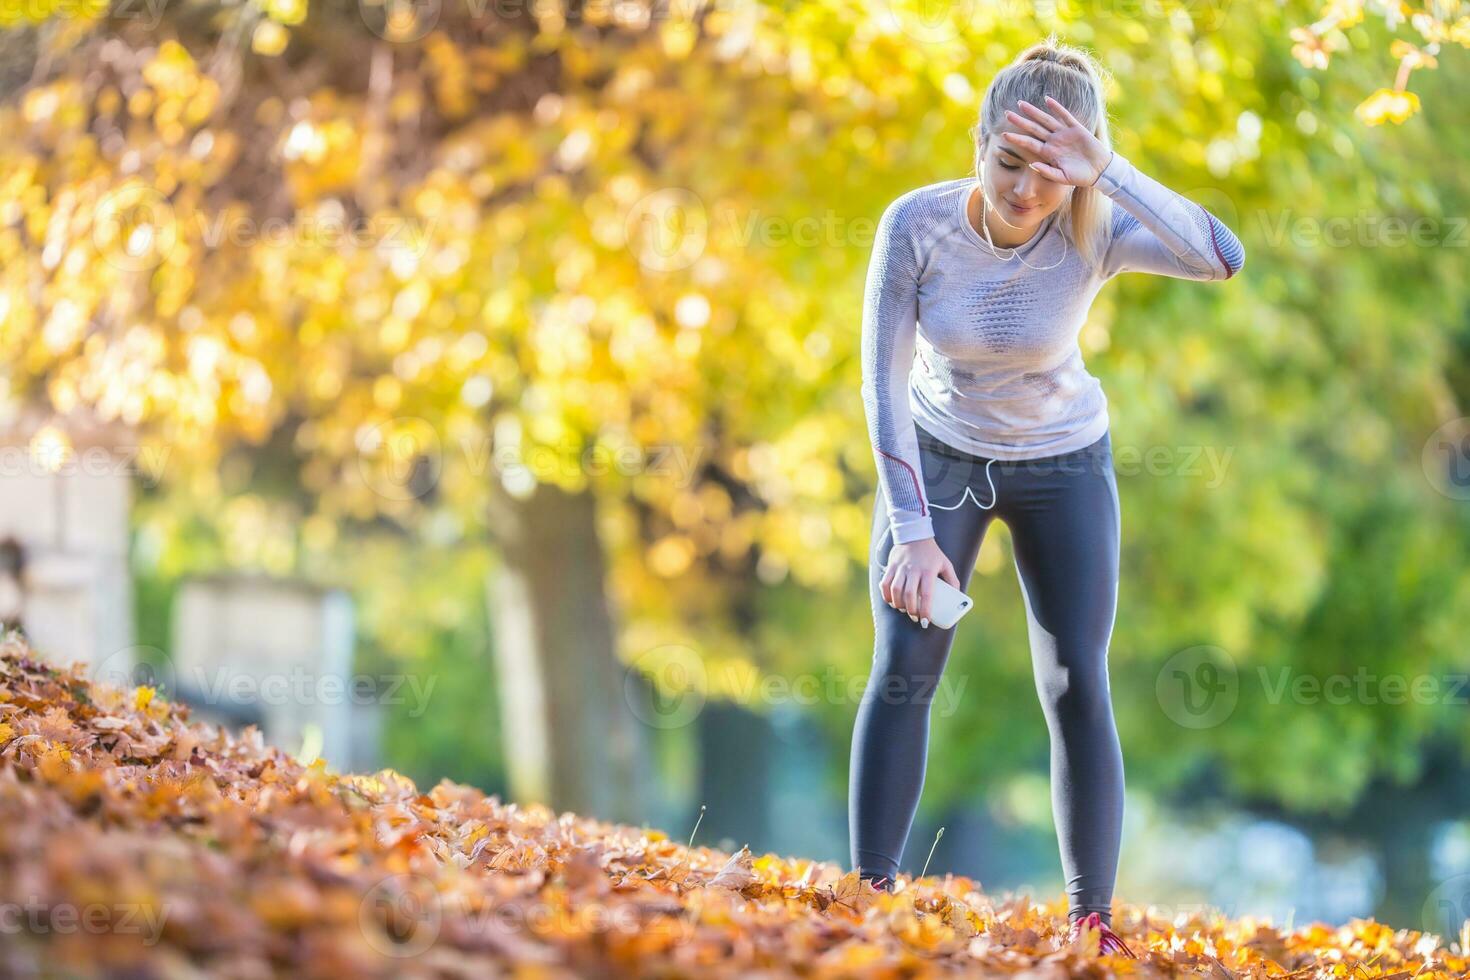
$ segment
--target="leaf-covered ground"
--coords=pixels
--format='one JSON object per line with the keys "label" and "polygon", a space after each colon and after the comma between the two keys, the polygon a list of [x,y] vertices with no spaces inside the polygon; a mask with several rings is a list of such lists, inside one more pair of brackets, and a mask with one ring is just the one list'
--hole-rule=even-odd
{"label": "leaf-covered ground", "polygon": [[253,729],[240,736],[200,723],[144,686],[128,692],[89,683],[81,669],[59,670],[39,661],[14,632],[0,644],[0,976],[257,977],[567,976],[893,976],[1141,977],[1460,978],[1470,973],[1462,936],[1447,950],[1437,937],[1360,920],[1338,929],[1312,923],[1284,933],[1258,920],[1192,916],[1164,920],[1119,902],[1113,922],[1141,959],[1097,956],[1095,932],[1068,946],[1062,905],[990,899],[966,877],[903,879],[898,894],[878,893],[833,863],[685,846],[656,831],[513,805],[446,781],[424,793],[396,772],[342,777],[266,746]]}

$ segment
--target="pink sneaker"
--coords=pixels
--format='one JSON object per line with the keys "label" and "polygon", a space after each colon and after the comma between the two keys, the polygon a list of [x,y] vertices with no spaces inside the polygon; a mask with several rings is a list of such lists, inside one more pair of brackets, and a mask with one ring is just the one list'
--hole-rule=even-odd
{"label": "pink sneaker", "polygon": [[1068,943],[1074,942],[1084,928],[1096,928],[1100,931],[1099,951],[1101,955],[1120,954],[1130,958],[1138,957],[1108,925],[1102,922],[1099,913],[1093,912],[1072,923],[1068,937]]}

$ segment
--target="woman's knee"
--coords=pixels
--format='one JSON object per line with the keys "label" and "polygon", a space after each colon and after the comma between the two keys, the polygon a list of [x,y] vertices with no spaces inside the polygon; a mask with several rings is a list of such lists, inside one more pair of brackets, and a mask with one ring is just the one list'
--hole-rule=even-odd
{"label": "woman's knee", "polygon": [[1080,664],[1057,663],[1043,672],[1038,685],[1042,706],[1049,718],[1104,718],[1112,713],[1105,657],[1094,657],[1091,662]]}

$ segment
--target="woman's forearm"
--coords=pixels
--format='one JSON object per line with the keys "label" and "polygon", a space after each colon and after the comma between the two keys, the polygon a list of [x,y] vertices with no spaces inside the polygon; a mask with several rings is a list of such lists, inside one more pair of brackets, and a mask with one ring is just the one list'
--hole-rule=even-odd
{"label": "woman's forearm", "polygon": [[862,397],[880,488],[885,498],[896,544],[935,536],[924,490],[918,444],[908,399],[909,376],[914,357],[917,323],[917,262],[905,219],[904,197],[889,206],[879,221],[865,286],[861,335]]}
{"label": "woman's forearm", "polygon": [[1142,172],[1115,149],[1093,186],[1120,206],[1133,220],[1114,220],[1114,237],[1106,260],[1108,275],[1126,271],[1143,271],[1198,280],[1227,280],[1242,268],[1246,257],[1240,240],[1224,223],[1206,209]]}

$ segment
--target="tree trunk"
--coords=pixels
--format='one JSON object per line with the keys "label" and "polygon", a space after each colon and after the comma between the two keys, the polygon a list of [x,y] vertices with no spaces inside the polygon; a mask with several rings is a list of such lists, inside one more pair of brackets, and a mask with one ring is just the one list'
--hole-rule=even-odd
{"label": "tree trunk", "polygon": [[[703,706],[698,719],[698,735],[701,759],[698,803],[706,806],[699,833],[699,842],[737,851],[741,844],[749,844],[757,853],[768,848],[771,830],[769,808],[771,793],[770,783],[774,737],[768,717],[725,700],[711,700]],[[699,817],[697,808],[690,818],[691,827]],[[727,848],[720,842],[728,838],[735,846]]]}
{"label": "tree trunk", "polygon": [[509,790],[516,803],[538,802],[601,820],[639,822],[639,801],[648,799],[641,786],[644,735],[625,698],[625,671],[616,654],[616,634],[606,591],[604,561],[595,523],[596,505],[591,493],[570,494],[551,484],[539,484],[525,500],[512,496],[491,479],[491,536],[499,548],[501,560],[486,588],[497,673]]}

